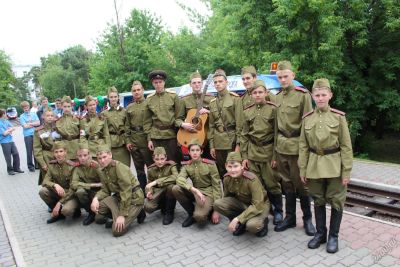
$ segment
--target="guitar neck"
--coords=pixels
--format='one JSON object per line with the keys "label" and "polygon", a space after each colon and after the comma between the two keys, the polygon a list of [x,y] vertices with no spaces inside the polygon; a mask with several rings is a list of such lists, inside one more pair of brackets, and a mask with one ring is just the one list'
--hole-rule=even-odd
{"label": "guitar neck", "polygon": [[197,104],[197,110],[195,116],[197,118],[199,118],[200,114],[200,110],[201,110],[203,106],[203,102],[208,89],[209,85],[211,82],[212,78],[212,74],[209,74],[204,87],[200,100]]}

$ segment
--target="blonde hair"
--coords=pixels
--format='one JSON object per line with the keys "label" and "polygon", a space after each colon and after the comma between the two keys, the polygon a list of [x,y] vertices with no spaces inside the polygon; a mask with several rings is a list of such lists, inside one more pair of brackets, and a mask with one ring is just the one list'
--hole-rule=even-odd
{"label": "blonde hair", "polygon": [[144,88],[141,82],[137,80],[135,80],[132,84],[132,88],[137,85],[139,85],[143,90]]}
{"label": "blonde hair", "polygon": [[117,93],[118,95],[118,91],[116,87],[114,86],[110,87],[109,87],[107,92],[107,96],[109,96],[110,93]]}
{"label": "blonde hair", "polygon": [[22,101],[20,104],[21,108],[23,108],[27,106],[30,107],[30,106],[29,102],[25,101]]}

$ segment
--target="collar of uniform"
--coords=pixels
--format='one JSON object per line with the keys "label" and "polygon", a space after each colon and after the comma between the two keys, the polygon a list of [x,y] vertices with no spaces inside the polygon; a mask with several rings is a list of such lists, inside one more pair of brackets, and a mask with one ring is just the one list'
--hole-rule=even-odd
{"label": "collar of uniform", "polygon": [[193,91],[192,93],[193,97],[198,98],[200,98],[202,94],[201,92],[197,92]]}
{"label": "collar of uniform", "polygon": [[115,107],[110,106],[108,110],[118,110],[116,111],[120,110],[120,106],[118,105],[119,106]]}
{"label": "collar of uniform", "polygon": [[66,159],[65,159],[61,161],[58,161],[57,159],[57,164],[60,165],[64,165],[62,164],[66,162]]}
{"label": "collar of uniform", "polygon": [[196,160],[192,159],[192,163],[195,164],[200,164],[202,161],[202,159],[200,158]]}
{"label": "collar of uniform", "polygon": [[92,118],[96,116],[98,114],[96,113],[92,113],[88,112],[87,115],[89,118]]}
{"label": "collar of uniform", "polygon": [[139,104],[143,102],[145,100],[143,96],[141,98],[135,99],[135,103]]}
{"label": "collar of uniform", "polygon": [[225,89],[220,92],[218,92],[218,97],[223,97],[229,92],[227,91],[229,90]]}
{"label": "collar of uniform", "polygon": [[282,88],[282,93],[286,95],[288,93],[294,89],[294,85],[290,85],[290,86],[286,88]]}
{"label": "collar of uniform", "polygon": [[257,108],[261,108],[266,104],[265,100],[264,102],[257,104],[256,105]]}
{"label": "collar of uniform", "polygon": [[72,113],[68,114],[64,113],[63,116],[64,117],[70,117],[71,116],[72,118]]}
{"label": "collar of uniform", "polygon": [[156,95],[160,95],[160,96],[164,95],[165,91],[165,89],[161,92],[157,92],[156,90]]}
{"label": "collar of uniform", "polygon": [[325,107],[321,108],[317,107],[316,110],[318,113],[324,113],[328,111],[329,109],[330,111],[330,106],[328,105]]}

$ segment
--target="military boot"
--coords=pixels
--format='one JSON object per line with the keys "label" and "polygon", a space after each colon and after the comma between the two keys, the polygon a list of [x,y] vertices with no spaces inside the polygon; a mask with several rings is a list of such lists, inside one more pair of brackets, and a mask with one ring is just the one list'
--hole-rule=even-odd
{"label": "military boot", "polygon": [[273,224],[276,225],[277,225],[282,222],[283,218],[283,209],[282,198],[282,194],[270,194],[269,197],[270,197],[270,201],[273,207]]}
{"label": "military boot", "polygon": [[305,233],[309,236],[314,236],[316,231],[314,226],[312,222],[312,217],[311,208],[310,197],[308,196],[300,196],[300,203],[303,214],[303,226],[305,230]]}
{"label": "military boot", "polygon": [[286,230],[290,228],[296,227],[296,194],[292,193],[286,193],[286,199],[285,203],[286,211],[286,215],[283,221],[277,225],[275,226],[274,231],[279,232],[285,231]]}
{"label": "military boot", "polygon": [[105,224],[105,228],[109,229],[110,228],[112,227],[113,223],[113,219],[109,218],[107,218]]}
{"label": "military boot", "polygon": [[170,198],[166,197],[165,209],[165,213],[163,217],[163,222],[162,220],[163,225],[168,225],[172,223],[174,219],[174,214],[176,203],[176,199],[174,198]]}
{"label": "military boot", "polygon": [[245,233],[246,225],[247,224],[242,224],[239,222],[237,226],[235,231],[233,232],[233,236],[239,236]]}
{"label": "military boot", "polygon": [[342,218],[343,211],[339,211],[333,208],[331,210],[330,228],[329,231],[328,241],[327,245],[326,250],[329,253],[336,253],[338,250],[338,238],[340,226]]}
{"label": "military boot", "polygon": [[145,213],[144,209],[142,209],[137,217],[137,220],[138,224],[142,224],[144,221],[146,217],[146,213]]}
{"label": "military boot", "polygon": [[75,209],[75,210],[72,217],[74,219],[80,218],[81,214],[81,210],[82,209],[79,208]]}
{"label": "military boot", "polygon": [[308,248],[312,249],[316,249],[317,248],[322,244],[326,243],[327,236],[326,219],[326,209],[325,205],[321,206],[314,206],[315,215],[316,227],[316,234],[315,234],[313,239],[311,239],[308,243]]}
{"label": "military boot", "polygon": [[188,216],[184,221],[182,224],[182,227],[188,227],[192,225],[195,221],[193,217],[194,208],[194,204],[193,203],[189,201],[190,202],[184,202],[180,203],[181,205],[185,210],[188,214]]}
{"label": "military boot", "polygon": [[268,231],[268,218],[265,218],[264,222],[264,226],[260,231],[255,234],[258,237],[263,237],[267,235]]}
{"label": "military boot", "polygon": [[89,210],[87,215],[84,219],[82,223],[85,226],[89,225],[94,222],[95,218],[95,213],[93,211]]}
{"label": "military boot", "polygon": [[61,214],[60,215],[55,217],[51,217],[51,218],[47,220],[47,224],[51,224],[60,220],[66,219],[65,218],[65,216]]}

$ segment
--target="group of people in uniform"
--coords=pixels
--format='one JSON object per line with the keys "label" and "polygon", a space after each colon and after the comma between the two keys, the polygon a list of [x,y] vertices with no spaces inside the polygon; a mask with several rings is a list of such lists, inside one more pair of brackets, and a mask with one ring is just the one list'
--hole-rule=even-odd
{"label": "group of people in uniform", "polygon": [[[126,109],[120,106],[118,92],[115,87],[109,88],[107,94],[109,108],[96,114],[96,98],[86,97],[87,114],[82,119],[73,115],[71,98],[66,96],[61,99],[62,116],[56,119],[53,110],[43,110],[43,124],[36,129],[34,136],[34,155],[41,168],[39,195],[48,206],[52,216],[46,223],[52,223],[67,217],[77,218],[81,216],[81,207],[88,212],[82,223],[88,225],[95,221],[111,229],[114,236],[123,235],[135,219],[140,225],[150,213],[160,209],[163,216],[162,224],[167,225],[173,223],[175,206],[177,200],[188,214],[181,227],[188,227],[195,223],[201,227],[209,221],[214,224],[219,224],[221,214],[229,219],[228,230],[236,237],[247,231],[263,238],[268,232],[268,215],[272,213],[275,232],[280,232],[296,226],[296,199],[299,198],[305,233],[313,237],[308,244],[309,248],[314,249],[327,242],[327,251],[334,254],[338,249],[338,236],[352,163],[352,148],[345,113],[330,107],[329,102],[333,95],[329,81],[323,78],[315,80],[311,91],[294,86],[295,73],[290,61],[280,61],[276,73],[282,89],[276,96],[270,93],[264,82],[257,79],[256,69],[252,66],[243,67],[241,75],[246,91],[242,96],[228,90],[227,75],[219,68],[212,76],[217,95],[206,94],[202,96],[203,81],[200,73],[193,73],[190,78],[192,93],[181,98],[174,92],[165,89],[166,73],[160,70],[152,71],[149,76],[155,91],[145,99],[143,86],[138,80],[132,83],[133,101]],[[197,127],[185,116],[188,110],[200,107],[199,113],[208,115],[207,145],[194,138],[185,148],[189,155],[188,160],[182,161],[181,145],[177,141],[177,129],[195,133]],[[332,207],[328,233],[326,222],[326,203]],[[310,196],[314,199],[316,229],[312,222]],[[132,174],[130,167],[132,158],[138,177]],[[282,191],[285,196],[285,217],[283,211]]]}

